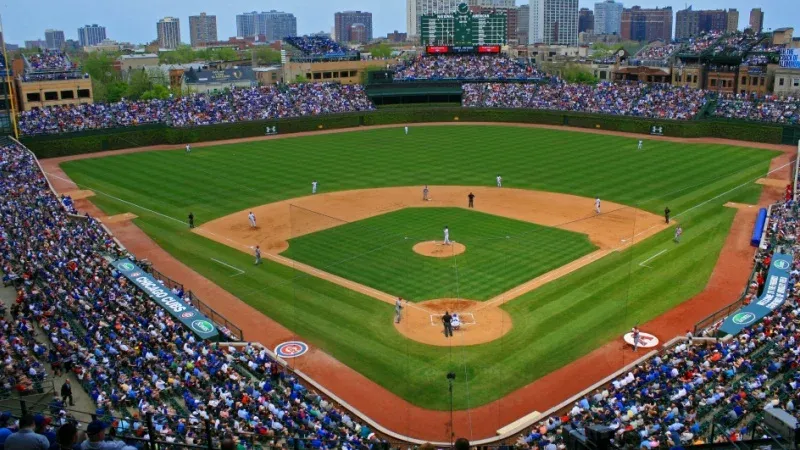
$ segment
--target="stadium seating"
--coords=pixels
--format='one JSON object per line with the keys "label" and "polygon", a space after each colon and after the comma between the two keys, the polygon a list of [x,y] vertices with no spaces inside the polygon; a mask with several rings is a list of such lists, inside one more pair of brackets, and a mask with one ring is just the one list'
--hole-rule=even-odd
{"label": "stadium seating", "polygon": [[800,124],[800,99],[790,97],[782,100],[772,96],[768,96],[761,99],[744,96],[726,96],[718,99],[716,107],[713,112],[714,116],[722,118],[746,120],[764,122],[771,122],[783,124]]}
{"label": "stadium seating", "polygon": [[[209,421],[214,440],[233,433],[242,443],[283,444],[293,447],[296,440],[301,448],[353,448],[380,441],[368,427],[358,423],[326,399],[306,388],[295,376],[284,371],[265,350],[249,345],[237,348],[202,341],[160,309],[108,264],[110,260],[127,255],[92,217],[75,216],[69,199],[54,196],[32,153],[14,143],[0,148],[0,262],[4,281],[18,288],[17,300],[11,312],[14,323],[0,321],[0,354],[4,362],[2,395],[35,391],[45,376],[44,363],[48,360],[56,370],[71,371],[97,406],[96,416],[116,425],[118,437],[145,437],[144,416],[152,413],[157,440],[201,445],[205,439],[204,422]],[[37,325],[50,341],[47,345],[35,341],[31,331]],[[56,401],[50,411],[57,416],[64,405]]]}
{"label": "stadium seating", "polygon": [[572,84],[561,82],[554,82],[545,84],[465,84],[462,102],[463,107],[523,108],[609,114],[656,118],[685,120],[694,117],[706,102],[706,95],[704,91],[666,85],[637,83],[615,84],[605,82],[594,85]]}
{"label": "stadium seating", "polygon": [[463,56],[439,56],[424,56],[408,60],[395,68],[394,79],[400,80],[524,80],[545,78],[543,74],[531,66],[525,65],[507,57],[490,55],[484,56],[467,55]]}
{"label": "stadium seating", "polygon": [[358,54],[354,50],[342,45],[326,36],[298,36],[296,37],[287,37],[283,39],[284,42],[294,47],[300,51],[302,55],[313,58],[342,58]]}
{"label": "stadium seating", "polygon": [[178,127],[305,116],[310,115],[372,110],[374,108],[360,85],[343,85],[332,83],[307,83],[283,87],[267,86],[251,88],[235,88],[220,94],[195,94],[179,98],[163,100],[134,101],[126,100],[110,104],[101,103],[51,107],[20,112],[20,132],[25,135],[47,134],[132,126],[157,123],[168,124]]}

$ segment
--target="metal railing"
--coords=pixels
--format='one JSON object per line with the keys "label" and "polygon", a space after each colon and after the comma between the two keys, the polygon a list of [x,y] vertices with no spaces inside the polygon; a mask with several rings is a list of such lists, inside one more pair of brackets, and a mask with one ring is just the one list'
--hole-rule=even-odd
{"label": "metal railing", "polygon": [[174,280],[155,269],[148,263],[148,270],[154,278],[164,283],[165,287],[171,290],[176,288],[183,291],[185,296],[188,297],[192,305],[214,322],[221,328],[227,330],[229,337],[239,341],[244,341],[243,333],[242,329],[237,326],[221,314],[204,302],[191,291],[185,291],[184,285]]}

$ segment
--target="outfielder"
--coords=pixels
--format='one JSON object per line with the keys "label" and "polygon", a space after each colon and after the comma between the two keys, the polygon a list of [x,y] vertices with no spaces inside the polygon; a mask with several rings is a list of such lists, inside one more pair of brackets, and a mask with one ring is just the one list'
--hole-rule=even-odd
{"label": "outfielder", "polygon": [[256,218],[253,212],[251,211],[248,216],[249,221],[251,229],[252,228],[256,228]]}
{"label": "outfielder", "polygon": [[186,154],[192,153],[191,152],[191,148],[190,144],[187,144],[185,148],[185,150]]}
{"label": "outfielder", "polygon": [[405,131],[405,135],[408,135],[409,131],[409,127],[407,126],[406,125],[404,129]]}
{"label": "outfielder", "polygon": [[395,324],[400,323],[401,319],[401,312],[403,308],[402,303],[402,298],[398,297],[395,302]]}
{"label": "outfielder", "polygon": [[444,239],[443,244],[446,245],[450,245],[451,243],[449,237],[449,229],[446,225],[443,231],[444,233]]}
{"label": "outfielder", "polygon": [[496,180],[497,187],[502,187],[502,177],[499,175],[497,175]]}
{"label": "outfielder", "polygon": [[595,210],[596,214],[600,214],[601,212],[601,201],[598,196],[595,200]]}
{"label": "outfielder", "polygon": [[316,180],[315,180],[313,181],[312,182],[312,194],[315,194],[317,191],[318,184]]}
{"label": "outfielder", "polygon": [[643,142],[644,141],[640,140],[638,142],[638,150],[642,150],[643,148]]}

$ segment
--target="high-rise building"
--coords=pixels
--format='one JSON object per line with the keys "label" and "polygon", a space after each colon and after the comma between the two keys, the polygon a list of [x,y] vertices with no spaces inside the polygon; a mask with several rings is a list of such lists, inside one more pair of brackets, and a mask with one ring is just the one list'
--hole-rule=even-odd
{"label": "high-rise building", "polygon": [[738,22],[738,13],[735,9],[730,11],[722,10],[693,10],[690,6],[689,8],[677,12],[675,19],[675,38],[679,40],[687,39],[704,33],[713,32],[725,32],[729,30],[732,15],[734,20],[733,30],[736,29]]}
{"label": "high-rise building", "polygon": [[549,45],[557,45],[578,46],[578,24],[579,20],[578,13],[578,0],[530,0],[529,37],[529,44],[543,43]]}
{"label": "high-rise building", "polygon": [[579,24],[578,29],[579,33],[586,32],[593,33],[595,17],[594,13],[591,9],[587,8],[581,8],[579,11]]}
{"label": "high-rise building", "polygon": [[[349,42],[366,43],[373,40],[372,13],[359,11],[345,11],[335,13],[335,21],[334,28],[335,40],[339,42],[345,43]],[[364,30],[364,34],[360,33],[361,28],[358,28],[359,32],[357,38],[350,34],[356,24],[363,25]]]}
{"label": "high-rise building", "polygon": [[734,8],[728,9],[727,18],[726,32],[730,33],[738,30],[739,14],[738,10]]}
{"label": "high-rise building", "polygon": [[763,30],[763,26],[764,14],[761,8],[752,8],[750,14],[749,23],[749,27],[757,33],[761,33]]}
{"label": "high-rise building", "polygon": [[528,45],[529,41],[528,37],[529,29],[530,9],[528,4],[522,5],[517,8],[517,40],[520,45]]}
{"label": "high-rise building", "polygon": [[599,3],[595,3],[594,10],[594,34],[612,35],[614,34],[619,35],[621,31],[621,20],[623,9],[623,5],[612,0],[607,0]]}
{"label": "high-rise building", "polygon": [[515,4],[516,0],[468,0],[467,2],[468,6],[473,7],[479,7],[502,8],[516,8]]}
{"label": "high-rise building", "polygon": [[157,22],[157,37],[159,48],[170,49],[175,49],[180,45],[181,39],[179,19],[171,17],[165,17]]}
{"label": "high-rise building", "polygon": [[283,38],[297,35],[297,23],[296,18],[293,14],[272,10],[268,12],[254,12],[244,13],[236,16],[237,33],[237,37],[247,37],[264,36],[269,42],[282,40]]}
{"label": "high-rise building", "polygon": [[28,40],[24,41],[24,45],[25,49],[31,50],[36,49],[43,49],[47,47],[47,44],[45,40],[37,39],[39,40]]}
{"label": "high-rise building", "polygon": [[81,47],[92,46],[98,44],[107,38],[106,33],[106,28],[96,24],[91,25],[86,25],[78,29],[78,35]]}
{"label": "high-rise building", "polygon": [[463,0],[406,0],[407,4],[407,32],[410,39],[418,38],[421,18],[423,15],[440,14],[450,14],[456,11],[458,5]]}
{"label": "high-rise building", "polygon": [[45,40],[47,49],[54,49],[59,50],[63,48],[65,43],[65,36],[62,30],[47,29],[45,32]]}
{"label": "high-rise building", "polygon": [[190,38],[191,47],[199,46],[218,41],[217,28],[217,20],[216,15],[208,15],[204,12],[199,15],[189,16]]}
{"label": "high-rise building", "polygon": [[656,40],[670,41],[672,37],[673,11],[671,7],[647,9],[644,9],[639,6],[634,6],[631,8],[625,8],[622,13],[620,37],[624,40],[631,40],[649,42]]}

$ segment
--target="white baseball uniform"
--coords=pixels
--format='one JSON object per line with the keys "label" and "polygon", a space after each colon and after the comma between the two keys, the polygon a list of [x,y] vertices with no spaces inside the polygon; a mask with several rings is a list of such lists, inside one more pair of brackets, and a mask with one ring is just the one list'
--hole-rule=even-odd
{"label": "white baseball uniform", "polygon": [[502,177],[498,175],[496,178],[497,187],[502,187]]}
{"label": "white baseball uniform", "polygon": [[313,181],[312,184],[312,194],[315,194],[317,192],[317,188],[318,184],[316,181]]}
{"label": "white baseball uniform", "polygon": [[599,198],[596,198],[595,203],[595,210],[597,214],[600,214],[601,210],[601,202]]}
{"label": "white baseball uniform", "polygon": [[408,135],[409,129],[407,126],[403,129],[405,129],[405,134]]}
{"label": "white baseball uniform", "polygon": [[641,150],[643,147],[643,142],[644,141],[640,140],[638,142],[638,150]]}
{"label": "white baseball uniform", "polygon": [[448,245],[451,243],[449,237],[449,229],[446,227],[444,230],[444,244]]}
{"label": "white baseball uniform", "polygon": [[186,153],[190,153],[191,151],[191,147],[188,143],[185,148],[186,149]]}
{"label": "white baseball uniform", "polygon": [[256,226],[256,218],[253,212],[250,212],[248,216],[251,228],[255,228]]}

